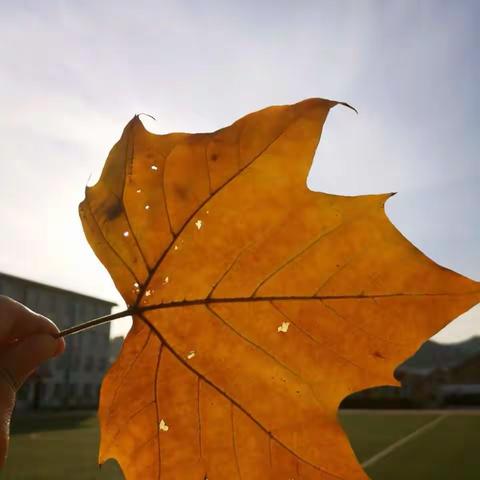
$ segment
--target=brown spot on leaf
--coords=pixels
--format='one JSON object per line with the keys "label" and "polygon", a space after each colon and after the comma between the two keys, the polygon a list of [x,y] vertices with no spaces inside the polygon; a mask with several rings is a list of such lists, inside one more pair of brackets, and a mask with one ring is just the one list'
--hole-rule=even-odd
{"label": "brown spot on leaf", "polygon": [[176,194],[179,198],[183,200],[187,199],[188,195],[188,191],[185,187],[180,185],[176,185],[174,188],[174,190]]}
{"label": "brown spot on leaf", "polygon": [[119,216],[122,212],[123,208],[121,202],[117,201],[106,208],[105,215],[108,220],[113,220]]}

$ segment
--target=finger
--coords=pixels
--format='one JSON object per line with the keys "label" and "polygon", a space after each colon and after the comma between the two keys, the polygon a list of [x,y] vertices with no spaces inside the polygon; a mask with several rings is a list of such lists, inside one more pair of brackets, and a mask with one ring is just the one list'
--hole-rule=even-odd
{"label": "finger", "polygon": [[[59,333],[59,329],[52,321],[45,317],[32,311],[18,302],[8,297],[0,296],[0,343],[8,343],[16,339],[21,339],[30,335],[43,333],[54,336]],[[57,355],[63,352],[66,343],[61,339],[58,344]]]}
{"label": "finger", "polygon": [[54,338],[49,334],[35,334],[17,342],[9,348],[4,351],[0,357],[0,469],[4,463],[8,447],[10,421],[15,401],[15,396],[16,392],[35,368],[53,356],[57,350],[58,346],[58,340]]}
{"label": "finger", "polygon": [[7,373],[0,376],[0,382],[5,383],[5,377],[10,377],[17,389],[21,386],[32,371],[42,363],[55,355],[58,347],[58,340],[47,334],[34,334],[19,341],[3,352],[0,356],[0,369]]}
{"label": "finger", "polygon": [[0,382],[0,469],[4,465],[8,449],[9,440],[10,422],[15,402],[15,393],[12,389]]}

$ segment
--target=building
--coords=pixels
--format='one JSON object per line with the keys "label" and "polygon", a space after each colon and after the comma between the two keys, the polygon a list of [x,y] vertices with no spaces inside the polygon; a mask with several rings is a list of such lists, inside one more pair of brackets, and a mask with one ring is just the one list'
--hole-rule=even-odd
{"label": "building", "polygon": [[480,405],[480,337],[473,337],[458,343],[450,344],[438,344],[434,342],[426,342],[415,356],[398,368],[398,376],[402,384],[402,389],[416,406],[439,407],[460,404],[475,406]]}
{"label": "building", "polygon": [[469,406],[480,406],[480,354],[476,354],[465,359],[461,359],[455,364],[437,368],[429,372],[425,372],[421,375],[418,375],[414,378],[411,372],[406,372],[403,377],[402,381],[402,385],[409,389],[410,396],[415,400],[416,404],[424,406],[435,406],[439,407],[460,405]]}
{"label": "building", "polygon": [[[64,354],[57,358],[51,360],[38,369],[18,392],[17,405],[19,409],[62,407],[89,407],[98,404],[99,387],[109,365],[110,324],[107,323],[66,338],[67,348]],[[0,294],[6,295],[26,305],[30,308],[52,319],[61,330],[97,317],[109,314],[115,304],[104,300],[10,275],[0,272]]]}
{"label": "building", "polygon": [[480,406],[480,353],[469,358],[460,364],[442,373],[441,381],[436,384],[435,392],[438,402],[442,404],[459,405]]}
{"label": "building", "polygon": [[433,408],[448,407],[460,405],[475,407],[480,407],[480,337],[473,337],[462,342],[451,344],[440,344],[433,341],[427,341],[415,354],[396,369],[395,376],[401,383],[401,388],[385,387],[373,388],[356,393],[347,398],[341,405],[346,408]]}
{"label": "building", "polygon": [[118,336],[111,339],[110,344],[109,358],[110,364],[113,364],[118,357],[121,351],[124,341],[124,337],[122,336]]}

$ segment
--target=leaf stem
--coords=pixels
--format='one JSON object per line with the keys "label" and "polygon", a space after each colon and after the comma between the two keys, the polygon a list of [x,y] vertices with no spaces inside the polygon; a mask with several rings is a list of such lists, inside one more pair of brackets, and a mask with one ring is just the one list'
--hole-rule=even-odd
{"label": "leaf stem", "polygon": [[117,319],[126,317],[131,315],[135,313],[135,309],[126,309],[126,310],[112,314],[96,318],[78,325],[65,329],[59,332],[56,336],[56,338],[64,337],[73,334],[80,332],[111,321]]}
{"label": "leaf stem", "polygon": [[473,291],[450,293],[436,293],[396,292],[380,294],[369,294],[361,293],[357,294],[313,296],[309,295],[285,296],[248,297],[210,298],[172,301],[167,303],[148,305],[141,307],[134,305],[123,311],[113,314],[97,318],[67,329],[63,330],[57,334],[57,338],[76,333],[113,320],[129,316],[142,314],[144,312],[155,310],[203,305],[222,303],[244,303],[261,302],[284,301],[322,301],[327,300],[338,301],[355,299],[360,300],[387,298],[410,297],[437,297],[471,295],[480,295],[480,290],[473,290]]}

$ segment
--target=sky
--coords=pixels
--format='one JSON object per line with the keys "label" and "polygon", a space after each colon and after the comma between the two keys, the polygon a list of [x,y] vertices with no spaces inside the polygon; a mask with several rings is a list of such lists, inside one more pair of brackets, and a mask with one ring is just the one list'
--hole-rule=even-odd
{"label": "sky", "polygon": [[[338,106],[330,114],[306,184],[313,190],[348,195],[397,191],[386,207],[389,217],[408,239],[438,263],[480,281],[480,161],[480,131],[478,117],[480,109],[480,35],[477,25],[480,3],[473,1],[284,1],[101,1],[10,1],[0,0],[0,133],[0,270],[5,272],[122,303],[109,276],[85,241],[77,212],[87,181],[96,181],[108,153],[132,115],[144,111],[157,118],[141,117],[146,127],[154,133],[211,131],[226,126],[244,114],[274,104],[288,104],[313,96],[349,102],[359,110],[359,115]],[[434,337],[441,342],[456,342],[480,333],[480,307],[475,307]],[[112,323],[112,335],[123,334],[128,327],[127,319]]]}

